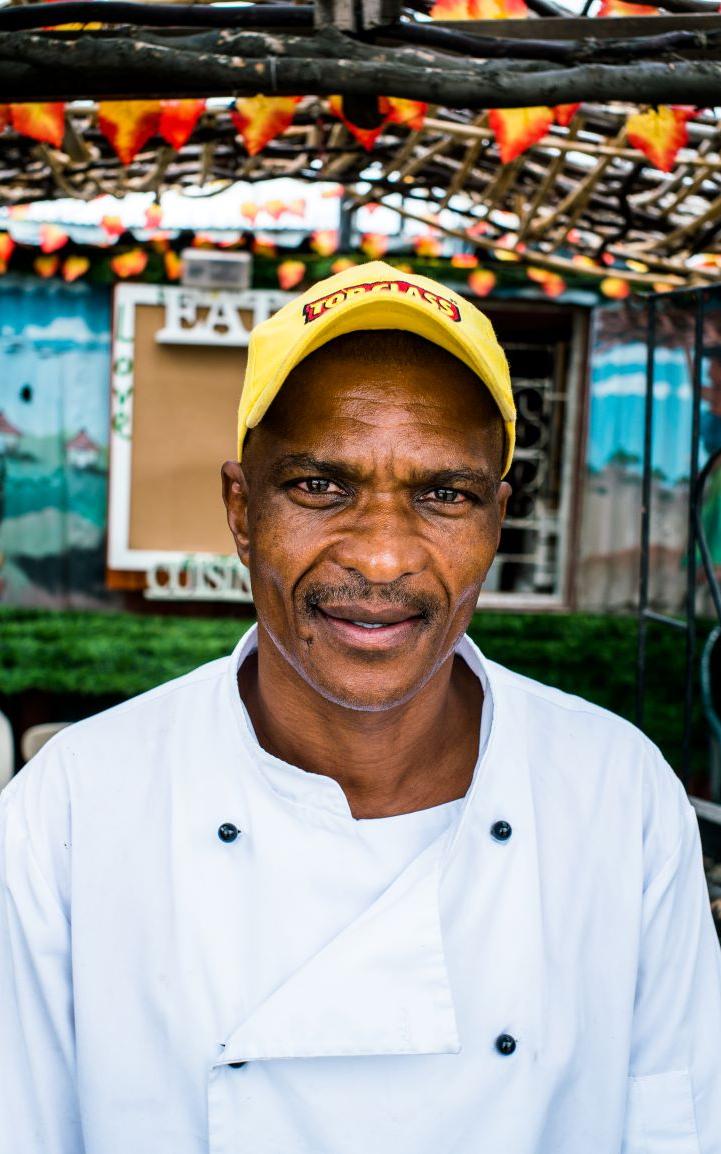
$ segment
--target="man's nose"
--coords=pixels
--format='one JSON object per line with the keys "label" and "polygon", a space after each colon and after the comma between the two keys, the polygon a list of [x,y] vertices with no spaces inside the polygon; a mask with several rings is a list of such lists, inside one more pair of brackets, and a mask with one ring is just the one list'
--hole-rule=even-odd
{"label": "man's nose", "polygon": [[359,572],[367,581],[378,584],[386,584],[403,577],[418,574],[426,565],[426,551],[412,512],[383,502],[375,507],[367,506],[355,512],[354,519],[333,548],[332,559],[343,568]]}

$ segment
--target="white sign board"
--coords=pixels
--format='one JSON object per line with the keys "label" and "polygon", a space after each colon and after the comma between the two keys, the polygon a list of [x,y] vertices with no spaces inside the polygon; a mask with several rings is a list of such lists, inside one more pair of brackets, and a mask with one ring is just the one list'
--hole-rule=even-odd
{"label": "white sign board", "polygon": [[[232,536],[227,529],[228,556],[224,554],[226,529],[220,491],[219,464],[234,452],[234,415],[240,390],[245,353],[232,356],[232,349],[245,349],[253,328],[297,295],[274,291],[226,292],[144,284],[119,285],[114,297],[109,488],[108,569],[115,571],[148,573],[148,597],[251,600],[248,577],[234,554]],[[186,531],[196,494],[205,494],[195,506],[195,529]],[[173,526],[166,533],[166,509]],[[215,527],[212,533],[203,530],[211,521]],[[177,382],[185,374],[184,393]],[[205,551],[206,538],[212,547]]]}

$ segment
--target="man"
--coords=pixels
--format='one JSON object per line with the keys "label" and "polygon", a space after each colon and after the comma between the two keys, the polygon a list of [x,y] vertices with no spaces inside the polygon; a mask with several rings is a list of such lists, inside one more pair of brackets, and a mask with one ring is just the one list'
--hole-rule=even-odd
{"label": "man", "polygon": [[615,1154],[721,1154],[721,962],[705,890],[695,816],[676,777],[653,746],[629,723],[488,662],[464,634],[499,541],[509,487],[502,479],[513,451],[513,408],[507,364],[489,323],[468,302],[434,282],[375,263],[347,270],[292,302],[254,332],[239,413],[238,460],[223,465],[223,495],[238,553],[251,572],[258,623],[226,657],[60,733],[4,792],[4,919],[0,990],[0,1150],[5,1154]]}

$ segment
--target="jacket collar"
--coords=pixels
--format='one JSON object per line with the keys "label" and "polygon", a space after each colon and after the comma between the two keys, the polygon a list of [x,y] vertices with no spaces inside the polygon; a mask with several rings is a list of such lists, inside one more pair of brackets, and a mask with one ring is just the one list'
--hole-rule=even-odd
{"label": "jacket collar", "polygon": [[[326,775],[311,773],[277,758],[262,748],[257,739],[248,713],[239,695],[237,684],[237,673],[244,660],[257,649],[257,624],[254,624],[239,641],[228,659],[227,684],[233,712],[236,718],[242,741],[250,756],[250,761],[264,779],[265,784],[286,801],[333,815],[341,820],[353,820],[344,792],[338,782]],[[492,663],[488,663],[468,635],[464,635],[457,644],[456,651],[466,662],[480,680],[484,693],[484,708],[491,711],[492,719],[485,750],[481,750],[461,812],[461,823],[470,797],[476,791],[478,779],[484,776],[489,750],[494,740],[496,723],[497,703],[491,676]]]}

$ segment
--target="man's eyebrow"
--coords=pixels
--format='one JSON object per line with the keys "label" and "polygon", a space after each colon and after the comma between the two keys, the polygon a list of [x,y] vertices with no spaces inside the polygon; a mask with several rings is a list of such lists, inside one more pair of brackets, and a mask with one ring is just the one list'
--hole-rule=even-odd
{"label": "man's eyebrow", "polygon": [[[461,465],[442,469],[422,470],[414,469],[410,478],[413,485],[432,487],[441,487],[466,483],[478,488],[490,497],[495,494],[498,482],[495,472],[491,469]],[[285,454],[272,464],[272,475],[279,476],[295,469],[321,476],[338,476],[352,480],[361,480],[363,475],[360,469],[343,460],[323,459],[307,453]]]}
{"label": "man's eyebrow", "polygon": [[445,487],[464,483],[479,488],[488,496],[494,495],[498,486],[498,479],[493,469],[479,468],[473,468],[466,466],[460,466],[455,468],[417,472],[414,476],[415,483],[426,485],[430,487]]}
{"label": "man's eyebrow", "polygon": [[330,459],[322,459],[307,453],[285,454],[274,462],[271,468],[272,474],[276,476],[295,469],[311,472],[317,475],[326,475],[341,476],[351,479],[360,477],[360,471],[348,462]]}

